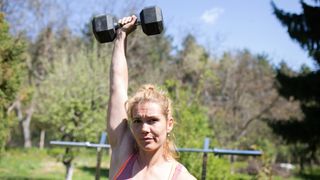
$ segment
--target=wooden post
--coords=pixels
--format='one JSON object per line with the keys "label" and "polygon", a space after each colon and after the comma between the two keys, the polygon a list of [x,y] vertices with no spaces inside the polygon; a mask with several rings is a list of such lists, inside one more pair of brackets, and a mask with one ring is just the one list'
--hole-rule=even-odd
{"label": "wooden post", "polygon": [[[95,180],[99,180],[100,178],[100,169],[102,156],[102,152],[103,152],[101,147],[98,147],[97,150],[97,158],[96,169],[96,173]],[[105,144],[106,140],[106,134],[107,133],[103,132],[100,139],[100,144]]]}
{"label": "wooden post", "polygon": [[203,157],[202,170],[202,174],[201,179],[204,180],[206,179],[206,168],[207,164],[208,152],[209,148],[210,140],[209,138],[205,138],[204,145],[204,149],[203,147],[204,152]]}
{"label": "wooden post", "polygon": [[42,150],[43,148],[44,150],[45,140],[45,132],[47,132],[43,129],[41,129],[40,134],[39,148]]}

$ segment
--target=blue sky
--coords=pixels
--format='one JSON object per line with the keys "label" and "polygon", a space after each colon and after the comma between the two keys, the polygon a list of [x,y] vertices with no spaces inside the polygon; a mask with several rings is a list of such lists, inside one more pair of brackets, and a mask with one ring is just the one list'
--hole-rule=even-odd
{"label": "blue sky", "polygon": [[[162,10],[164,18],[164,24],[167,34],[172,36],[176,47],[180,48],[182,39],[189,33],[194,35],[199,43],[206,47],[209,52],[214,55],[221,55],[224,51],[248,49],[254,54],[267,54],[273,65],[278,65],[281,61],[285,61],[291,68],[298,70],[303,63],[315,69],[312,59],[308,57],[307,52],[302,50],[297,42],[290,39],[285,29],[276,18],[273,14],[271,6],[271,0],[183,0],[145,0],[143,4],[137,6],[141,9],[146,6],[158,5]],[[76,0],[70,1],[70,7],[75,12],[76,16],[72,23],[78,23],[77,28],[90,19],[91,15],[101,14],[106,12],[113,13],[118,17],[129,15],[127,13],[116,10],[112,7],[129,7],[137,2],[122,0],[84,0],[80,1]],[[293,13],[299,13],[302,11],[299,0],[274,0],[275,4],[280,8]],[[113,12],[104,11],[110,8]],[[311,0],[304,0],[310,4]],[[115,1],[111,5],[110,1]]]}
{"label": "blue sky", "polygon": [[[276,65],[283,60],[292,68],[298,70],[300,66],[304,63],[313,68],[313,60],[308,57],[307,53],[301,49],[298,43],[291,40],[284,28],[272,13],[270,0],[203,0],[190,0],[186,1],[178,0],[146,0],[146,6],[153,5],[159,6],[162,10],[166,29],[166,33],[171,35],[174,40],[174,44],[179,47],[181,44],[181,40],[185,37],[187,33],[191,33],[196,36],[199,43],[207,47],[213,54],[220,54],[226,50],[249,49],[253,54],[262,53],[267,54],[271,60],[272,64]],[[280,8],[290,12],[297,13],[301,13],[301,7],[298,0],[285,0],[277,1],[275,0],[275,4]]]}

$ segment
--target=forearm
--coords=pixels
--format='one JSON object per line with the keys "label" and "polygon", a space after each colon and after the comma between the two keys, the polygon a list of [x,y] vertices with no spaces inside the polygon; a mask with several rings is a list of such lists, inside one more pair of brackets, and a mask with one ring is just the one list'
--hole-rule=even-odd
{"label": "forearm", "polygon": [[112,58],[110,76],[110,93],[113,93],[121,88],[123,90],[127,91],[128,85],[128,70],[126,58],[126,34],[124,33],[119,33],[116,38],[113,51]]}

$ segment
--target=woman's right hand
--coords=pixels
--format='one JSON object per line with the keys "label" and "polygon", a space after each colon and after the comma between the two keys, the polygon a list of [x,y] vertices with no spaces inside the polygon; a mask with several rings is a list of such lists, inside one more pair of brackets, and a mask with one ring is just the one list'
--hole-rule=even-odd
{"label": "woman's right hand", "polygon": [[136,29],[136,25],[135,24],[137,20],[137,17],[134,15],[131,16],[125,17],[119,20],[118,22],[121,26],[122,27],[117,30],[118,34],[123,33],[125,33],[127,35],[134,31]]}

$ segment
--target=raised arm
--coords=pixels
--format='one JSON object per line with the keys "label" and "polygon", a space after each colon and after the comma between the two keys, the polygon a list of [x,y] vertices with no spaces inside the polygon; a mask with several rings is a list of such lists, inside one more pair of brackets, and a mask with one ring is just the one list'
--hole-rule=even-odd
{"label": "raised arm", "polygon": [[126,49],[126,43],[127,37],[135,28],[134,24],[136,20],[136,16],[132,16],[121,19],[120,22],[123,26],[117,30],[117,36],[114,43],[114,47],[112,56],[112,60],[110,70],[110,95],[107,114],[107,130],[110,144],[112,149],[118,146],[128,132],[127,129],[127,123],[126,121],[127,117],[125,109],[125,103],[127,99],[128,81],[128,71],[125,53]]}

